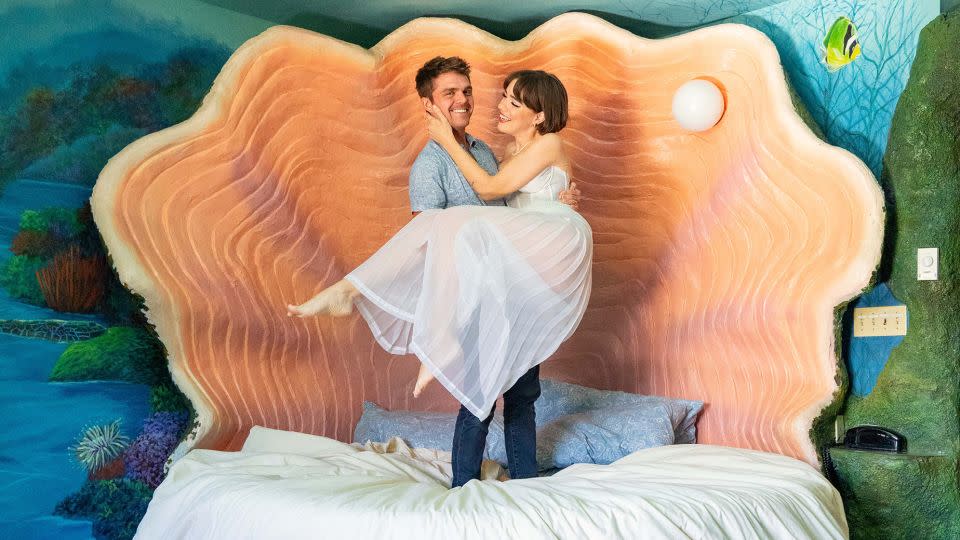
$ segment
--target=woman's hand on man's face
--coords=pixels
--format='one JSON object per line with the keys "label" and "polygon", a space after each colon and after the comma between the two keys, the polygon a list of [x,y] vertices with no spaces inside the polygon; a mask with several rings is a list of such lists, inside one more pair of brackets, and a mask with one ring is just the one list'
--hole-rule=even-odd
{"label": "woman's hand on man's face", "polygon": [[430,109],[425,111],[424,117],[427,122],[427,129],[429,136],[439,144],[446,148],[457,144],[450,125],[448,121],[439,108],[433,103]]}

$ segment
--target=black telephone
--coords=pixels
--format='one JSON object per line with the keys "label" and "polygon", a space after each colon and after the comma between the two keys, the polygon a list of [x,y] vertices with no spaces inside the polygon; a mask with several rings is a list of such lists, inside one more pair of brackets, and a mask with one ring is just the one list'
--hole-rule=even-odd
{"label": "black telephone", "polygon": [[844,438],[844,447],[852,449],[880,451],[902,453],[907,452],[907,442],[905,437],[895,431],[877,426],[866,425],[854,427],[846,431]]}

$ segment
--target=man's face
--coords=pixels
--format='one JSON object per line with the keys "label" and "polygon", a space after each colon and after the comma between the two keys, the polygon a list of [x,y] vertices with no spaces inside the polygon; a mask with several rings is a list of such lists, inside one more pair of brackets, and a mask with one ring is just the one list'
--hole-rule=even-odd
{"label": "man's face", "polygon": [[[469,123],[473,110],[473,95],[470,79],[464,75],[454,72],[446,72],[433,79],[434,87],[432,95],[432,103],[438,106],[454,130],[464,131]],[[429,103],[424,99],[424,105],[429,108]]]}

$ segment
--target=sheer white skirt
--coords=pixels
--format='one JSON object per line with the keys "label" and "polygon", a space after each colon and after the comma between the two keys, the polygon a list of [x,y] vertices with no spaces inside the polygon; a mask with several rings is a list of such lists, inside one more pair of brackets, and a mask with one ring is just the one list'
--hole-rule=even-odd
{"label": "sheer white skirt", "polygon": [[464,206],[422,212],[361,265],[345,277],[363,294],[354,302],[380,345],[392,354],[415,354],[449,392],[477,417],[485,419],[498,397],[530,368],[546,360],[575,331],[587,307],[591,289],[592,231],[581,215],[564,204],[546,201],[532,208]]}

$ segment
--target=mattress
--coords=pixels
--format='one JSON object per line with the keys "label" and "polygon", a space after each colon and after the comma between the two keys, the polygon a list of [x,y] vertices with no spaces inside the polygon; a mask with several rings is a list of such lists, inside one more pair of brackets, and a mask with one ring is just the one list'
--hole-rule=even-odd
{"label": "mattress", "polygon": [[849,537],[840,495],[819,472],[806,463],[781,455],[735,448],[699,444],[666,446],[641,450],[608,465],[575,464],[547,477],[500,482],[502,470],[493,462],[485,463],[484,480],[471,482],[460,488],[450,489],[449,452],[409,448],[397,439],[364,448],[323,437],[254,427],[240,452],[193,450],[176,462],[156,492],[135,536],[140,539],[169,538],[375,538],[446,539],[631,538],[812,538],[821,539]]}

